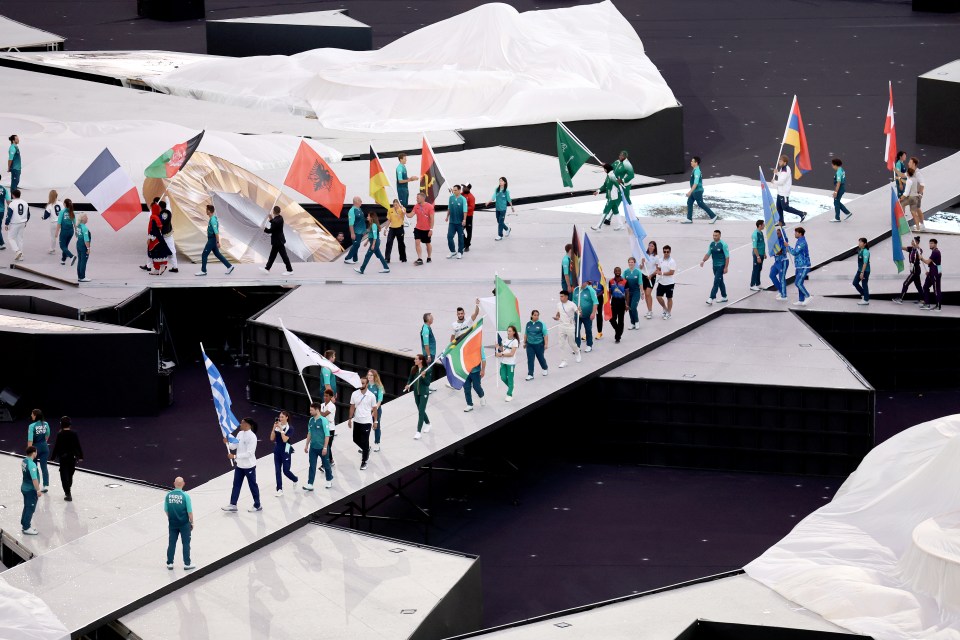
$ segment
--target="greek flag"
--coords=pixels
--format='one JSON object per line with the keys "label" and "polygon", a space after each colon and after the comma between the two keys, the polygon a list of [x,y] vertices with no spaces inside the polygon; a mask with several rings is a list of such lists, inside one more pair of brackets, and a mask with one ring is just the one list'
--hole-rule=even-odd
{"label": "greek flag", "polygon": [[239,422],[232,412],[230,396],[220,372],[206,354],[201,345],[203,357],[211,388],[214,406],[222,433],[229,443],[238,443],[237,439],[231,435],[238,426]]}

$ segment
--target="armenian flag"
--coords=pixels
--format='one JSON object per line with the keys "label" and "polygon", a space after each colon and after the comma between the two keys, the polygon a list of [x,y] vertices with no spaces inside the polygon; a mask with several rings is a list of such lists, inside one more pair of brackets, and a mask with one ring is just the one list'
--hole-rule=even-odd
{"label": "armenian flag", "polygon": [[797,98],[794,96],[783,139],[783,145],[791,145],[794,150],[794,179],[799,180],[803,175],[812,170],[812,166]]}

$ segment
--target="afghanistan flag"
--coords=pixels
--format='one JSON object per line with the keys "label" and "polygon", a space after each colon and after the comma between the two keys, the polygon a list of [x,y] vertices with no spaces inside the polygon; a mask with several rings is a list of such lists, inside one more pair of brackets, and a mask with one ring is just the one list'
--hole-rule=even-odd
{"label": "afghanistan flag", "polygon": [[453,388],[459,390],[463,388],[465,381],[471,370],[480,365],[482,360],[482,327],[483,319],[481,318],[473,325],[469,331],[449,345],[441,357],[441,361],[446,371],[447,379]]}
{"label": "afghanistan flag", "polygon": [[433,204],[440,192],[440,188],[445,181],[433,152],[425,136],[422,140],[421,169],[420,189],[425,195],[426,202]]}
{"label": "afghanistan flag", "polygon": [[577,137],[561,123],[557,122],[557,150],[562,181],[564,186],[568,188],[573,188],[572,178],[577,172],[593,155]]}
{"label": "afghanistan flag", "polygon": [[495,299],[497,323],[497,332],[500,339],[507,340],[507,330],[509,326],[513,325],[517,332],[518,338],[522,329],[520,318],[518,299],[509,287],[499,276],[495,276]]}
{"label": "afghanistan flag", "polygon": [[198,135],[185,142],[175,145],[165,152],[145,169],[144,175],[149,178],[168,179],[173,177],[182,169],[199,146],[205,131],[201,131]]}
{"label": "afghanistan flag", "polygon": [[385,188],[389,186],[389,182],[376,153],[371,144],[370,149],[370,174],[369,191],[375,202],[389,210],[391,205]]}
{"label": "afghanistan flag", "polygon": [[903,210],[898,198],[895,185],[891,183],[891,200],[892,250],[893,259],[899,273],[903,271],[904,267],[902,236],[909,234],[910,229]]}
{"label": "afghanistan flag", "polygon": [[325,208],[339,218],[343,209],[346,187],[337,177],[327,162],[302,139],[297,153],[283,183]]}

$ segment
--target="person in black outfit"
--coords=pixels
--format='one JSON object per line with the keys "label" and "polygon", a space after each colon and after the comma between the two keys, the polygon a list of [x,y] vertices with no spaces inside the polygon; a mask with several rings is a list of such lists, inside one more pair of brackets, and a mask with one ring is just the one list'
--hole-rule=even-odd
{"label": "person in black outfit", "polygon": [[62,486],[65,493],[64,501],[73,501],[71,492],[73,477],[77,463],[82,461],[83,454],[78,435],[71,429],[71,419],[65,415],[61,419],[61,428],[57,436],[50,458],[59,461],[59,470]]}
{"label": "person in black outfit", "polygon": [[280,256],[286,268],[286,274],[290,275],[293,273],[291,264],[285,248],[285,239],[280,206],[274,206],[272,212],[268,214],[269,223],[263,231],[270,235],[271,247],[271,251],[267,262],[266,267],[261,267],[261,271],[268,273],[278,255]]}

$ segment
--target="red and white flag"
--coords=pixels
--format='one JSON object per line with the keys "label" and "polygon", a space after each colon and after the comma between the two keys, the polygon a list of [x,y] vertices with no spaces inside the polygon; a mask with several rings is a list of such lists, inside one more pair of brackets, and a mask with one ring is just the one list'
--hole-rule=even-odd
{"label": "red and white flag", "polygon": [[118,231],[140,214],[142,210],[140,198],[136,187],[128,175],[124,172],[115,158],[107,148],[103,151],[75,182],[75,185],[114,230]]}
{"label": "red and white flag", "polygon": [[896,160],[897,152],[897,148],[894,117],[894,109],[892,91],[892,83],[888,83],[889,89],[889,100],[884,129],[886,138],[885,153],[886,166],[889,171],[893,171]]}

